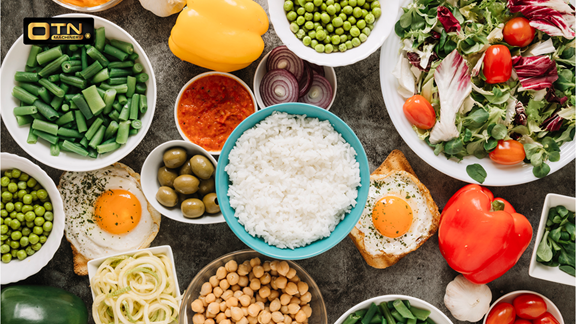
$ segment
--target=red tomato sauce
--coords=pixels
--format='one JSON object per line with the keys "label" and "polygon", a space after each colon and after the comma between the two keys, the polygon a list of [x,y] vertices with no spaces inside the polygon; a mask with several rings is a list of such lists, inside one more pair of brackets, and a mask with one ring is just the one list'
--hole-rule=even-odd
{"label": "red tomato sauce", "polygon": [[254,103],[250,94],[244,86],[232,78],[219,75],[210,75],[199,79],[188,86],[184,92],[178,105],[177,115],[179,126],[189,140],[209,151],[220,151],[229,136],[236,126],[255,111]]}

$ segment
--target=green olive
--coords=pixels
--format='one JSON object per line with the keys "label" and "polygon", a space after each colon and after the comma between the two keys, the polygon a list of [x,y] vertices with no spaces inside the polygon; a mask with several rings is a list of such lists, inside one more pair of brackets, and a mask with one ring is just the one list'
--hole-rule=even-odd
{"label": "green olive", "polygon": [[194,155],[190,160],[191,165],[193,173],[198,177],[202,179],[209,179],[214,172],[214,167],[210,160],[204,156],[200,155]]}
{"label": "green olive", "polygon": [[166,186],[161,186],[156,194],[156,198],[159,203],[164,206],[169,207],[174,207],[178,202],[178,197],[175,191],[171,188]]}
{"label": "green olive", "polygon": [[184,201],[188,199],[195,198],[199,199],[201,198],[197,192],[193,194],[188,195],[182,194],[178,192],[176,192],[178,197],[179,202],[182,203]]}
{"label": "green olive", "polygon": [[186,195],[195,193],[198,190],[199,180],[195,177],[191,175],[179,175],[174,181],[173,186],[174,184],[174,189],[178,192]]}
{"label": "green olive", "polygon": [[203,202],[205,206],[206,212],[212,214],[220,212],[220,208],[218,203],[217,196],[215,193],[210,193],[203,197]]}
{"label": "green olive", "polygon": [[187,155],[186,151],[182,148],[173,148],[166,151],[163,156],[163,160],[166,167],[171,168],[177,168],[183,165],[187,159]]}
{"label": "green olive", "polygon": [[175,171],[163,166],[158,170],[157,177],[158,181],[162,187],[163,186],[173,187],[173,183],[174,181],[178,176],[178,175]]}
{"label": "green olive", "polygon": [[181,205],[181,210],[183,214],[184,217],[189,218],[196,218],[201,216],[204,214],[205,208],[204,203],[200,200],[195,198],[191,198],[184,201]]}
{"label": "green olive", "polygon": [[215,192],[215,183],[214,178],[209,178],[211,179],[203,180],[199,183],[198,193],[203,196],[211,192]]}
{"label": "green olive", "polygon": [[180,167],[179,174],[179,175],[190,174],[188,175],[193,175],[192,169],[191,167],[190,160],[188,160]]}

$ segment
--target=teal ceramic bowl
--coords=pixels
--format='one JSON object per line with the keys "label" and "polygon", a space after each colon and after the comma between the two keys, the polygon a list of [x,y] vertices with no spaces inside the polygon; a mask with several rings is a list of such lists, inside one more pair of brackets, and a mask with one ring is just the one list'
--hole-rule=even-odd
{"label": "teal ceramic bowl", "polygon": [[[274,258],[290,260],[306,259],[320,254],[328,250],[345,238],[357,223],[364,209],[368,194],[370,177],[367,157],[362,145],[357,137],[347,124],[335,115],[321,108],[303,103],[287,103],[269,107],[252,114],[236,127],[227,140],[221,152],[216,171],[216,192],[222,213],[228,225],[241,241],[253,249],[263,254]],[[336,227],[330,236],[303,247],[292,249],[283,249],[267,244],[262,238],[253,236],[249,234],[234,215],[235,211],[230,205],[228,194],[228,190],[230,183],[229,176],[224,170],[229,161],[228,156],[240,136],[246,131],[276,111],[291,114],[304,115],[322,120],[328,120],[334,128],[355,150],[357,154],[356,158],[360,168],[361,186],[358,190],[357,204]]]}

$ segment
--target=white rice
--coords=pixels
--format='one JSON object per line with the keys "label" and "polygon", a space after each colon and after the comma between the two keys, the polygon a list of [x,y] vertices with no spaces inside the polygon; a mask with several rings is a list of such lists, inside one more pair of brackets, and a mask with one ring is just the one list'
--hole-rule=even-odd
{"label": "white rice", "polygon": [[285,113],[274,113],[246,132],[239,138],[229,155],[229,163],[225,169],[232,183],[228,191],[231,207],[235,209],[235,215],[250,235],[262,237],[268,244],[283,248],[297,248],[329,236],[336,226],[355,205],[360,183],[360,172],[355,151],[332,126],[328,121],[321,121],[316,118],[308,118],[304,115],[289,115]]}

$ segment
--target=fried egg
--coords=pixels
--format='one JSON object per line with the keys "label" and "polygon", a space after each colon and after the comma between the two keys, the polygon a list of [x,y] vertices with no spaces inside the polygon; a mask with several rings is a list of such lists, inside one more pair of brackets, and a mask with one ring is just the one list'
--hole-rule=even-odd
{"label": "fried egg", "polygon": [[65,172],[60,180],[59,189],[63,200],[66,219],[65,226],[66,236],[77,252],[89,260],[117,253],[148,247],[158,232],[160,223],[160,214],[149,205],[142,191],[138,174],[128,167],[118,162],[113,165],[99,170],[84,172]]}
{"label": "fried egg", "polygon": [[428,206],[427,199],[411,175],[403,170],[383,175],[372,175],[371,179],[368,199],[358,224],[355,227],[364,234],[364,244],[366,251],[373,255],[381,254],[400,255],[414,250],[431,235],[431,230],[435,231],[438,225]]}

